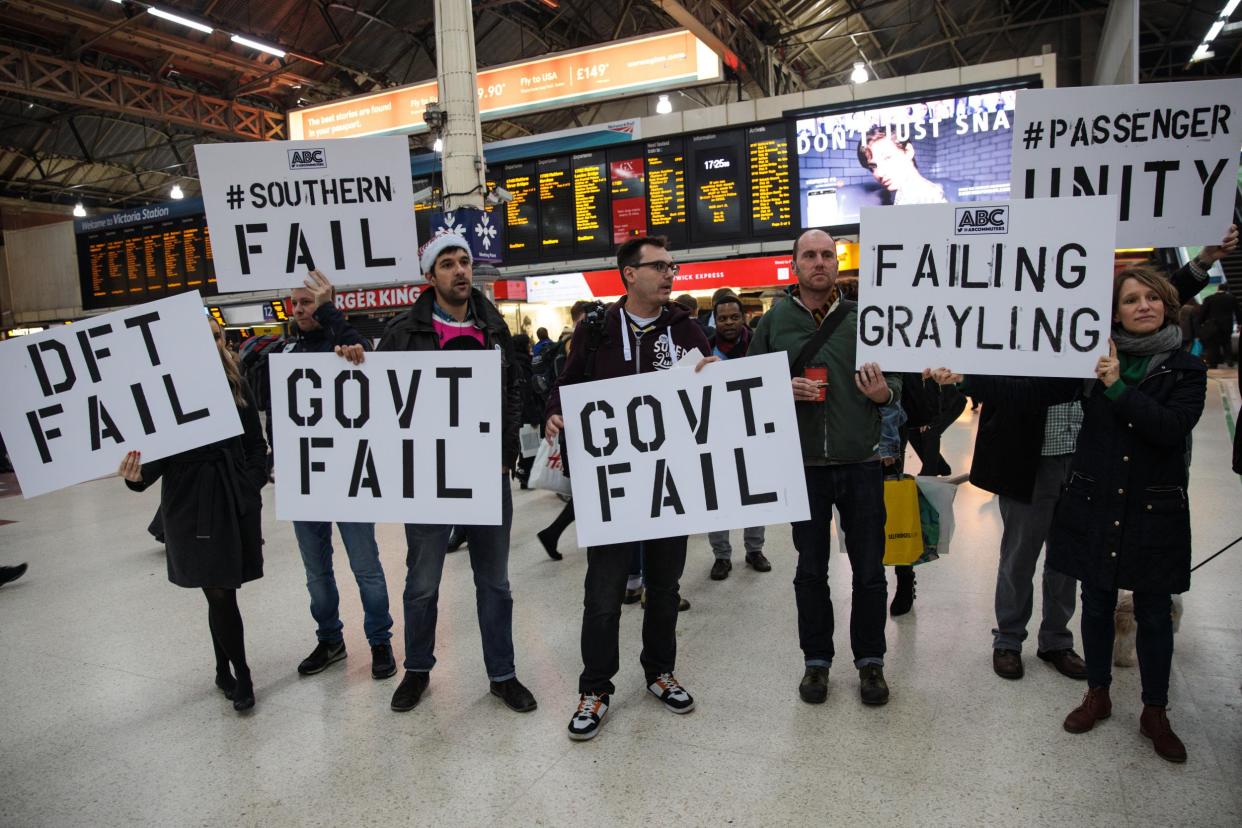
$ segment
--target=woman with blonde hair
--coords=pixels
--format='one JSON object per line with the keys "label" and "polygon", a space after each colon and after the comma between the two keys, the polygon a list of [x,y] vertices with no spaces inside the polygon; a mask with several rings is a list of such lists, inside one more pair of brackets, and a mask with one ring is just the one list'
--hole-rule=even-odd
{"label": "woman with blonde hair", "polygon": [[141,492],[157,480],[161,481],[160,515],[166,540],[169,581],[181,587],[202,589],[208,603],[208,617],[216,661],[216,685],[239,712],[251,709],[255,702],[253,685],[245,654],[243,624],[235,593],[242,583],[262,577],[261,488],[267,482],[266,449],[258,414],[235,362],[217,333],[216,346],[244,429],[241,435],[144,464],[138,451],[127,452],[118,471],[130,489]]}

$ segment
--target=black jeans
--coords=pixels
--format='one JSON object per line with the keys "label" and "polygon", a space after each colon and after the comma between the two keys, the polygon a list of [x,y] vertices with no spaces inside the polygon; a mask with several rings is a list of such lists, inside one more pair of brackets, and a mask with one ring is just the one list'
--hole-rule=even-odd
{"label": "black jeans", "polygon": [[[1141,679],[1143,704],[1167,706],[1169,681],[1174,644],[1172,616],[1172,598],[1169,594],[1134,592],[1133,599],[1136,627],[1136,647]],[[1114,615],[1118,596],[1118,590],[1094,587],[1084,582],[1082,586],[1081,638],[1088,675],[1088,685],[1093,688],[1108,687],[1111,683],[1111,668],[1114,651],[1115,631]]]}
{"label": "black jeans", "polygon": [[[612,680],[619,668],[619,624],[623,597],[635,549],[639,544],[635,542],[588,548],[581,646],[584,668],[579,681],[579,693],[615,693]],[[674,671],[676,656],[676,628],[680,598],[678,581],[685,567],[687,536],[642,541],[645,569],[646,605],[643,621],[643,645],[640,660],[649,683],[659,674]]]}
{"label": "black jeans", "polygon": [[834,616],[827,576],[830,552],[832,505],[836,506],[841,515],[852,572],[852,596],[850,635],[855,665],[884,664],[887,582],[883,564],[886,516],[883,493],[882,465],[876,461],[834,466],[806,466],[805,471],[811,519],[792,524],[792,535],[798,558],[794,584],[797,607],[800,644],[807,666],[830,667],[835,653],[833,642]]}

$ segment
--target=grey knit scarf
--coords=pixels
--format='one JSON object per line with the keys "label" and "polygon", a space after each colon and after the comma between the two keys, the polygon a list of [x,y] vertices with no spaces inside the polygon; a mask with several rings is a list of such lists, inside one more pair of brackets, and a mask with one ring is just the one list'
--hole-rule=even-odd
{"label": "grey knit scarf", "polygon": [[1133,356],[1152,356],[1181,348],[1182,338],[1180,327],[1174,324],[1170,324],[1153,333],[1144,335],[1137,335],[1129,333],[1119,326],[1114,326],[1111,335],[1118,352]]}

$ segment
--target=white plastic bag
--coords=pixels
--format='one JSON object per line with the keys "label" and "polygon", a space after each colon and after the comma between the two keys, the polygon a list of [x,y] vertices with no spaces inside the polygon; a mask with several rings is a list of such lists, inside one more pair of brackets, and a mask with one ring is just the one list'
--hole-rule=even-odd
{"label": "white plastic bag", "polygon": [[539,450],[539,445],[542,441],[542,437],[539,428],[529,424],[523,424],[519,432],[520,448],[520,453],[523,458],[528,458],[536,456]]}
{"label": "white plastic bag", "polygon": [[551,491],[559,494],[568,495],[572,494],[570,480],[563,473],[559,446],[555,446],[546,440],[541,439],[531,471],[529,486],[533,488]]}

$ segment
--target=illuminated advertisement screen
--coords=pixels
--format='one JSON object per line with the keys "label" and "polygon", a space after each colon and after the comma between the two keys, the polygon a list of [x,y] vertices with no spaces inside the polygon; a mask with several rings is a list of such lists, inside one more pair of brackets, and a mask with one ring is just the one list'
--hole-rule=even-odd
{"label": "illuminated advertisement screen", "polygon": [[796,182],[801,228],[856,225],[863,206],[1004,200],[1009,197],[1012,127],[1015,102],[1014,88],[989,91],[946,93],[941,96],[865,108],[842,109],[799,115],[792,120],[797,171]]}
{"label": "illuminated advertisement screen", "polygon": [[641,147],[609,151],[608,157],[613,246],[618,246],[628,239],[647,235],[646,183],[644,157]]}

